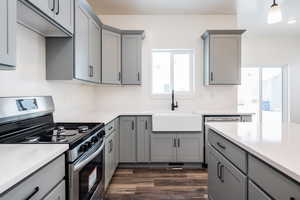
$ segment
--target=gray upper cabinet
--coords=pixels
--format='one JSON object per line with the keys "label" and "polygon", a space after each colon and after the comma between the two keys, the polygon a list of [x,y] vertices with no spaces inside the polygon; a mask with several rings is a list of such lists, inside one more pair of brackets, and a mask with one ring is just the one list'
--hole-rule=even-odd
{"label": "gray upper cabinet", "polygon": [[18,22],[35,31],[47,37],[68,37],[72,36],[73,32],[74,16],[74,0],[18,0],[17,9],[18,7]]}
{"label": "gray upper cabinet", "polygon": [[177,162],[203,162],[203,135],[198,133],[184,133],[182,134],[178,134],[177,137]]}
{"label": "gray upper cabinet", "polygon": [[142,52],[142,41],[143,35],[141,34],[123,34],[122,37],[122,84],[129,85],[140,85],[142,76],[141,78]]}
{"label": "gray upper cabinet", "polygon": [[75,30],[75,78],[82,80],[89,80],[91,72],[90,70],[91,70],[89,66],[89,21],[90,19],[88,14],[79,4],[76,8],[75,23],[76,21]]}
{"label": "gray upper cabinet", "polygon": [[120,117],[120,162],[125,163],[133,163],[137,161],[136,148],[137,141],[135,140],[137,139],[136,134],[137,134],[136,117]]}
{"label": "gray upper cabinet", "polygon": [[152,117],[150,116],[147,116],[143,117],[137,117],[137,162],[150,162],[150,139],[152,131]]}
{"label": "gray upper cabinet", "polygon": [[201,36],[204,41],[204,81],[205,85],[241,85],[241,34],[245,32],[245,30],[209,30]]}
{"label": "gray upper cabinet", "polygon": [[[70,32],[73,33],[73,29],[74,13],[73,14],[74,6],[74,0],[54,0],[54,18],[59,24]],[[51,0],[47,0],[50,1],[51,3]]]}
{"label": "gray upper cabinet", "polygon": [[117,31],[102,29],[102,83],[105,84],[121,84],[121,34]]}
{"label": "gray upper cabinet", "polygon": [[13,69],[16,65],[16,0],[1,0],[0,3],[0,57],[0,69]]}
{"label": "gray upper cabinet", "polygon": [[95,23],[93,19],[90,19],[89,22],[89,67],[88,65],[89,73],[89,80],[96,83],[100,83],[101,75],[101,28],[97,25],[99,24]]}

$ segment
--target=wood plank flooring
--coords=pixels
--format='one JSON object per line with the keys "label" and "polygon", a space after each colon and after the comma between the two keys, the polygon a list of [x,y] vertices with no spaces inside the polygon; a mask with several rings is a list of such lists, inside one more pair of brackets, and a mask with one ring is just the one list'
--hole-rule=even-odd
{"label": "wood plank flooring", "polygon": [[181,170],[169,169],[118,169],[115,174],[107,191],[105,200],[207,200],[207,177],[208,179],[207,170],[197,169],[185,169]]}

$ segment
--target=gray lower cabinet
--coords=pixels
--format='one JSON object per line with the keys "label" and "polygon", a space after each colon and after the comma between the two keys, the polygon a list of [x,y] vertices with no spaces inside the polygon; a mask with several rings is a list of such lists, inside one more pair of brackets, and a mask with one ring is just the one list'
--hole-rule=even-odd
{"label": "gray lower cabinet", "polygon": [[210,145],[208,149],[209,153],[209,157],[208,164],[209,164],[208,173],[209,180],[208,182],[209,198],[213,200],[236,199],[243,200],[247,200],[247,177],[240,171],[236,168],[227,160],[212,147]]}
{"label": "gray lower cabinet", "polygon": [[150,116],[145,116],[141,117],[137,117],[137,162],[150,162],[150,139],[152,131],[152,117]]}
{"label": "gray lower cabinet", "polygon": [[115,168],[114,153],[114,133],[109,134],[111,135],[106,136],[105,141],[105,189],[107,188],[114,173]]}
{"label": "gray lower cabinet", "polygon": [[204,81],[206,85],[237,85],[241,84],[241,35],[245,30],[208,30],[202,37],[204,41]]}
{"label": "gray lower cabinet", "polygon": [[260,187],[266,192],[274,199],[282,200],[285,199],[293,200],[300,199],[300,188],[299,184],[293,181],[279,172],[277,171],[260,160],[250,155],[249,154],[248,161],[248,175],[251,180]]}
{"label": "gray lower cabinet", "polygon": [[162,133],[164,134],[153,133],[151,136],[151,162],[176,162],[176,134],[172,134]]}
{"label": "gray lower cabinet", "polygon": [[202,134],[198,133],[184,133],[180,134],[158,133],[152,133],[151,136],[151,162],[183,162],[187,163],[189,162],[198,163],[203,162],[203,138]]}
{"label": "gray lower cabinet", "polygon": [[142,67],[142,39],[143,35],[139,34],[137,35],[127,34],[123,34],[122,37],[122,84],[129,85],[140,85],[142,76],[141,71]]}
{"label": "gray lower cabinet", "polygon": [[27,199],[31,196],[30,200],[39,200],[43,198],[52,191],[53,189],[57,191],[57,194],[53,194],[53,197],[61,196],[64,197],[61,193],[65,192],[63,186],[59,188],[55,188],[65,177],[65,156],[63,155],[43,167],[28,178],[24,180],[6,193],[2,196],[0,196],[0,200],[22,200]]}
{"label": "gray lower cabinet", "polygon": [[13,69],[16,65],[16,10],[17,12],[16,4],[16,0],[1,0],[0,3],[0,57],[0,69]]}
{"label": "gray lower cabinet", "polygon": [[119,118],[115,119],[114,122],[115,131],[114,138],[114,160],[115,170],[118,166],[120,161],[120,137]]}
{"label": "gray lower cabinet", "polygon": [[260,189],[251,181],[249,181],[248,184],[248,200],[273,200],[269,197]]}
{"label": "gray lower cabinet", "polygon": [[102,83],[105,84],[121,84],[121,35],[120,33],[109,30],[102,29]]}
{"label": "gray lower cabinet", "polygon": [[178,134],[177,137],[177,162],[186,162],[184,163],[191,162],[203,162],[203,135],[198,133],[193,134],[195,133],[187,134],[189,133],[186,133],[182,134]]}
{"label": "gray lower cabinet", "polygon": [[65,200],[66,198],[66,188],[65,181],[63,181],[53,189],[43,200]]}
{"label": "gray lower cabinet", "polygon": [[126,116],[122,117],[120,117],[120,162],[123,163],[133,163],[137,161],[137,134],[137,128],[136,117]]}

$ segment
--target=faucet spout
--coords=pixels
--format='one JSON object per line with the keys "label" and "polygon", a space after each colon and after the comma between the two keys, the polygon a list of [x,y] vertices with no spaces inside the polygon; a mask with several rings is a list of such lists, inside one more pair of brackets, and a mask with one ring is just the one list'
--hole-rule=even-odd
{"label": "faucet spout", "polygon": [[176,109],[174,108],[178,108],[178,104],[177,100],[175,104],[175,99],[174,90],[172,90],[172,96],[171,94],[172,98],[171,109],[173,111]]}

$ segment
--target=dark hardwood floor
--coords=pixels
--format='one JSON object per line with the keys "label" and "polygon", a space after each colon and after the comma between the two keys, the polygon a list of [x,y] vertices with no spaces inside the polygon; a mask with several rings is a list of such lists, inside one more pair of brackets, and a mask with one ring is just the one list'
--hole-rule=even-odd
{"label": "dark hardwood floor", "polygon": [[167,169],[118,169],[115,174],[107,191],[105,200],[207,200],[207,181],[208,176],[206,170],[198,169],[185,169],[181,170]]}

